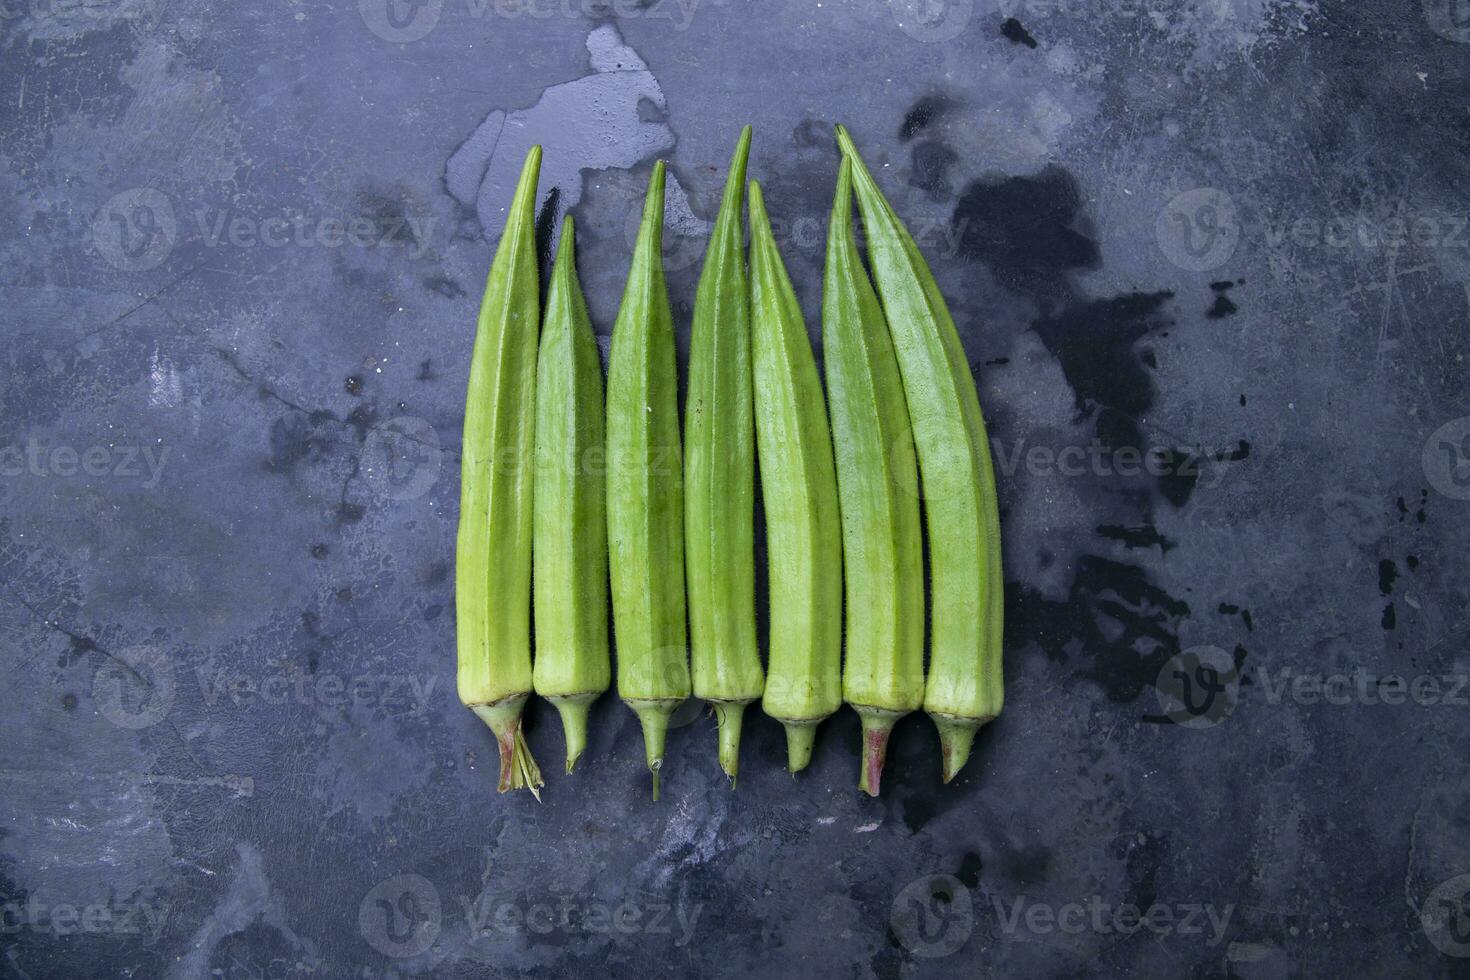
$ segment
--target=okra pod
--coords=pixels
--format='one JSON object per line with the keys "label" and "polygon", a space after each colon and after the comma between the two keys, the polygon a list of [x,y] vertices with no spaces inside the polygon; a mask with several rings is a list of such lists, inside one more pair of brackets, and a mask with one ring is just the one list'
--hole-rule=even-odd
{"label": "okra pod", "polygon": [[902,377],[920,472],[930,557],[931,597],[931,647],[924,706],[937,726],[942,744],[944,782],[948,782],[967,760],[976,730],[998,715],[1003,705],[1002,658],[1003,588],[997,495],[987,437],[973,376],[951,316],[926,261],[861,160],[847,131],[839,125],[835,131],[844,156],[851,161],[857,198],[868,240],[869,262],[892,337]]}
{"label": "okra pod", "polygon": [[797,772],[810,762],[817,725],[841,704],[841,542],[833,452],[821,384],[801,311],[776,245],[758,182],[750,182],[750,196],[753,366],[757,444],[767,534],[770,597],[768,673],[762,708],[786,727],[789,770]]}
{"label": "okra pod", "polygon": [[677,400],[677,368],[672,317],[661,262],[665,169],[662,160],[653,167],[628,281],[612,336],[607,391],[607,517],[619,696],[636,712],[642,727],[647,762],[657,800],[669,715],[691,692],[686,636],[682,465]]}
{"label": "okra pod", "polygon": [[456,601],[459,697],[494,731],[500,754],[499,790],[528,787],[536,794],[543,780],[521,732],[522,708],[533,686],[530,629],[536,356],[539,325],[539,281],[535,240],[535,202],[542,148],[533,145],[527,156],[488,277],[479,313],[470,369],[462,444],[462,487],[456,550]]}
{"label": "okra pod", "polygon": [[877,796],[889,737],[896,719],[922,706],[924,698],[924,611],[921,531],[915,457],[902,381],[883,311],[862,264],[852,226],[851,163],[844,158],[840,168],[828,236],[823,296],[823,345],[841,514],[846,610],[846,645],[843,678],[844,698],[860,715],[863,732],[860,789]]}
{"label": "okra pod", "polygon": [[536,384],[533,593],[536,644],[533,675],[535,691],[558,708],[564,731],[568,774],[585,748],[589,706],[610,685],[611,671],[607,617],[608,607],[606,497],[600,457],[604,450],[604,405],[601,363],[575,264],[575,226],[570,214],[564,220],[542,325]]}
{"label": "okra pod", "polygon": [[743,712],[748,703],[760,697],[765,686],[755,622],[753,522],[755,443],[753,412],[749,293],[740,214],[752,128],[743,128],[733,157],[699,281],[694,308],[685,414],[685,554],[694,696],[711,702],[718,720],[720,766],[732,781],[736,779]]}

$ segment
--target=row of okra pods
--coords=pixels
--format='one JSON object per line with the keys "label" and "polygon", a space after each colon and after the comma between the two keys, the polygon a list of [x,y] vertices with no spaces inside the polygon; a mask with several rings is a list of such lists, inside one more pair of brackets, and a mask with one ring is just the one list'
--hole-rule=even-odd
{"label": "row of okra pods", "polygon": [[[975,384],[955,327],[927,264],[840,125],[840,161],[824,271],[822,325],[827,394],[756,181],[748,187],[749,259],[742,228],[751,129],[741,132],[704,260],[694,308],[682,442],[673,320],[661,263],[665,165],[655,163],[611,348],[606,384],[576,269],[573,219],[565,219],[543,311],[534,231],[541,147],[528,154],[490,272],[478,320],[465,415],[456,572],[459,695],[493,729],[500,751],[500,789],[540,787],[543,779],[521,732],[522,707],[533,691],[555,704],[563,720],[568,773],[585,748],[589,705],[611,685],[613,660],[606,613],[611,596],[618,695],[639,717],[656,800],[670,713],[690,695],[708,701],[717,715],[720,765],[735,780],[743,710],[755,700],[785,727],[791,771],[808,764],[818,724],[847,701],[863,722],[861,788],[876,796],[889,734],[897,718],[922,707],[937,727],[946,783],[965,764],[975,732],[1001,710],[1002,575],[995,481]],[[755,619],[754,492],[759,471],[769,566],[769,654],[762,660]],[[922,511],[929,530],[930,644],[926,665]],[[869,246],[865,269],[854,232],[854,196]]]}

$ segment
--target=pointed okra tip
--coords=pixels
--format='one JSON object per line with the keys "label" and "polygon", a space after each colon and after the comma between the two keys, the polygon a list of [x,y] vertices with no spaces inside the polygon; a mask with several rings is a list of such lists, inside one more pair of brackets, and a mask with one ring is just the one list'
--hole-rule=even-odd
{"label": "pointed okra tip", "polygon": [[556,264],[559,268],[565,263],[573,262],[575,247],[575,226],[573,216],[569,213],[564,216],[561,235],[556,258]]}
{"label": "pointed okra tip", "polygon": [[751,124],[747,124],[742,127],[737,142],[736,156],[747,154],[753,137],[753,128]]}
{"label": "pointed okra tip", "polygon": [[526,206],[534,207],[534,200],[539,179],[539,172],[542,159],[542,147],[538,144],[533,144],[527,152],[517,186],[515,196],[518,203],[522,203]]}
{"label": "pointed okra tip", "polygon": [[656,160],[651,172],[646,196],[644,213],[646,218],[655,213],[661,218],[663,213],[666,178],[666,165],[664,160]]}
{"label": "pointed okra tip", "polygon": [[758,180],[751,180],[748,184],[748,198],[752,221],[756,221],[758,216],[764,222],[766,215],[761,186]]}
{"label": "pointed okra tip", "polygon": [[753,265],[755,253],[768,248],[777,252],[774,235],[764,201],[762,189],[759,181],[751,180],[748,185],[748,205],[750,228],[750,241]]}
{"label": "pointed okra tip", "polygon": [[852,170],[851,179],[855,185],[873,184],[872,176],[857,149],[847,129],[840,124],[836,124],[835,130],[838,143],[844,162],[850,161]]}
{"label": "pointed okra tip", "polygon": [[848,131],[844,125],[839,123],[834,126],[835,134],[841,150],[844,155],[856,155],[856,149],[854,144]]}
{"label": "pointed okra tip", "polygon": [[551,699],[558,711],[562,722],[566,746],[566,773],[571,775],[578,760],[586,749],[590,699],[576,697]]}
{"label": "pointed okra tip", "polygon": [[670,715],[678,704],[663,701],[629,702],[638,717],[644,737],[646,762],[652,778],[652,797],[655,802],[659,800],[661,770],[665,752],[665,745]]}
{"label": "pointed okra tip", "polygon": [[753,131],[751,125],[745,125],[741,131],[731,161],[722,198],[722,212],[727,205],[731,205],[738,225],[739,198],[744,188]]}
{"label": "pointed okra tip", "polygon": [[743,714],[746,706],[745,702],[719,702],[713,704],[718,726],[719,760],[723,772],[730,778],[732,791],[735,788],[739,766],[739,749],[742,731]]}
{"label": "pointed okra tip", "polygon": [[813,753],[817,724],[808,722],[786,722],[784,725],[787,738],[788,760],[788,770],[794,774],[806,768],[810,763]]}
{"label": "pointed okra tip", "polygon": [[968,760],[976,733],[981,723],[976,720],[935,715],[933,718],[941,740],[942,774],[942,782],[948,785]]}
{"label": "pointed okra tip", "polygon": [[882,773],[886,760],[886,750],[896,720],[902,716],[902,712],[858,707],[862,729],[862,758],[859,785],[860,790],[872,797],[879,797]]}
{"label": "pointed okra tip", "polygon": [[844,154],[840,163],[831,212],[831,220],[828,237],[832,240],[840,240],[851,232],[852,180],[852,163],[850,157]]}
{"label": "pointed okra tip", "polygon": [[[654,165],[650,175],[637,236],[634,252],[636,264],[640,253],[645,257],[660,258],[662,250],[662,235],[665,207],[665,162],[659,159]],[[660,262],[654,261],[653,266],[659,266]]]}

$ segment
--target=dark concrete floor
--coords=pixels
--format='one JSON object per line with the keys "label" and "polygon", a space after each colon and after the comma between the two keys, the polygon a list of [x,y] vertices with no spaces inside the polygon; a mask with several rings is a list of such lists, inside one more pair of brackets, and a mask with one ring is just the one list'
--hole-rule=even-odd
{"label": "dark concrete floor", "polygon": [[[1466,310],[1470,295],[1470,22],[1457,2],[914,0],[836,2],[379,0],[212,4],[197,0],[12,0],[0,5],[0,653],[9,685],[0,723],[0,974],[28,977],[660,976],[1465,976],[1470,946],[1466,528],[1470,489]],[[611,330],[651,161],[670,161],[668,270],[682,346],[706,233],[739,126],[755,125],[753,158],[814,338],[837,121],[845,122],[930,260],[961,330],[995,440],[1007,563],[1007,706],[956,783],[941,788],[933,726],[918,714],[898,726],[882,799],[857,794],[857,719],[846,709],[824,727],[810,771],[786,775],[779,726],[753,711],[738,791],[717,771],[713,721],[691,705],[679,713],[658,805],[650,803],[635,719],[610,695],[598,704],[581,773],[559,776],[560,726],[544,703],[529,711],[529,739],[549,778],[543,801],[496,794],[493,740],[454,695],[453,555],[460,429],[474,312],[515,173],[530,142],[546,146],[542,193],[579,220],[583,280],[598,333]]]}

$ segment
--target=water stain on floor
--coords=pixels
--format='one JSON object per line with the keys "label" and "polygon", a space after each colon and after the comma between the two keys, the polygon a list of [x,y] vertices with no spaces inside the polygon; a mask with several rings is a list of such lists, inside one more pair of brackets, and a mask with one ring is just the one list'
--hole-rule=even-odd
{"label": "water stain on floor", "polygon": [[[482,231],[497,238],[526,154],[532,144],[543,146],[538,207],[556,193],[553,220],[576,205],[583,196],[582,172],[589,170],[626,169],[673,149],[677,138],[665,118],[669,106],[662,87],[645,62],[611,24],[591,30],[586,41],[592,71],[587,75],[546,88],[533,106],[515,110],[493,109],[448,159],[444,172],[444,187],[466,210],[477,216]],[[668,220],[675,225],[690,214],[687,197],[672,172],[668,176]]]}

